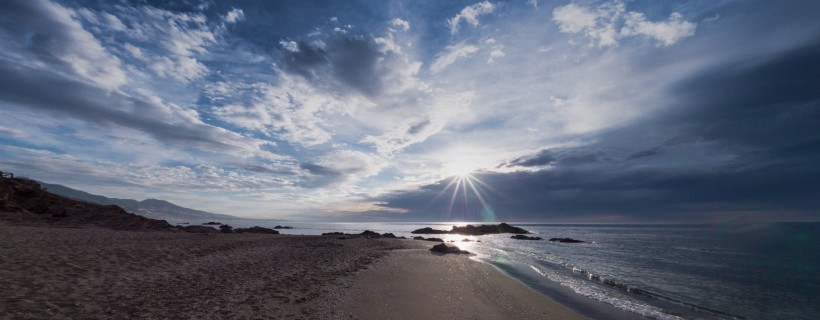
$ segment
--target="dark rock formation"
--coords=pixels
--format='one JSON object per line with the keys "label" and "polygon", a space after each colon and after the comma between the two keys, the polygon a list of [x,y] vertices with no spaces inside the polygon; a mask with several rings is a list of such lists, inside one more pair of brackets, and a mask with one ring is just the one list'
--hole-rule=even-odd
{"label": "dark rock formation", "polygon": [[435,252],[447,254],[449,253],[460,254],[469,254],[469,252],[464,250],[462,250],[456,246],[452,245],[448,245],[444,243],[439,244],[435,245],[430,249],[429,248],[430,251]]}
{"label": "dark rock formation", "polygon": [[584,243],[585,241],[578,240],[570,238],[550,238],[549,241],[564,243]]}
{"label": "dark rock formation", "polygon": [[398,238],[392,233],[383,233],[385,234],[380,235],[384,238]]}
{"label": "dark rock formation", "polygon": [[225,224],[226,225],[221,225],[219,228],[220,231],[224,233],[232,233],[233,231],[233,227],[229,225]]}
{"label": "dark rock formation", "polygon": [[520,235],[517,235],[511,236],[511,239],[522,240],[544,240],[540,237],[531,237],[518,234]]}
{"label": "dark rock formation", "polygon": [[279,232],[273,229],[256,226],[253,227],[247,228],[240,228],[234,229],[235,234],[236,233],[248,233],[267,234],[279,234]]}
{"label": "dark rock formation", "polygon": [[434,237],[429,238],[425,238],[420,236],[413,237],[414,241],[415,240],[432,241],[437,242],[444,242],[444,240],[440,238],[432,238]]}
{"label": "dark rock formation", "polygon": [[451,231],[433,229],[429,227],[425,227],[425,228],[415,230],[410,233],[415,234],[449,234],[450,232]]}
{"label": "dark rock formation", "polygon": [[216,233],[219,231],[218,230],[212,227],[197,225],[191,225],[193,226],[187,226],[181,227],[178,229],[185,232],[196,233]]}
{"label": "dark rock formation", "polygon": [[278,225],[273,228],[275,229],[293,229],[293,227],[291,226],[282,226]]}
{"label": "dark rock formation", "polygon": [[16,179],[1,177],[0,182],[0,220],[11,222],[30,223],[39,223],[68,226],[92,226],[123,230],[169,230],[172,226],[163,220],[156,220],[129,213],[117,206],[111,205],[101,205],[70,199],[53,194],[41,189],[39,183],[32,180],[16,178]]}
{"label": "dark rock formation", "polygon": [[327,233],[322,233],[323,236],[329,236],[346,235],[342,232],[331,232]]}
{"label": "dark rock formation", "polygon": [[211,222],[203,223],[203,225],[222,225],[222,224],[218,222],[210,221]]}
{"label": "dark rock formation", "polygon": [[380,234],[369,230],[366,230],[359,234],[359,235],[364,237],[367,238],[380,238],[381,236]]}
{"label": "dark rock formation", "polygon": [[453,226],[451,231],[431,229],[433,228],[428,227],[412,231],[413,234],[445,234],[474,235],[498,234],[502,233],[523,234],[531,233],[529,231],[503,223],[496,225],[468,225],[461,227]]}

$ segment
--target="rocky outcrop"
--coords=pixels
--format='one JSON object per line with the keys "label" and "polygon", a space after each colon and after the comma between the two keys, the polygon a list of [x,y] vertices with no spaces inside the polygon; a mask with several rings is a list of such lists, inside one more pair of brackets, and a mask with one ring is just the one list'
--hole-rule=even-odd
{"label": "rocky outcrop", "polygon": [[112,205],[101,205],[70,199],[50,193],[40,187],[38,182],[31,180],[16,178],[16,179],[1,177],[0,182],[0,219],[14,223],[39,223],[68,226],[91,226],[108,228],[120,230],[169,230],[173,227],[164,220],[150,219],[126,212],[122,208]]}
{"label": "rocky outcrop", "polygon": [[267,234],[279,234],[279,232],[273,229],[256,226],[253,227],[247,228],[238,228],[234,229],[235,234],[236,233],[248,233]]}
{"label": "rocky outcrop", "polygon": [[469,252],[465,250],[461,250],[461,249],[454,245],[450,245],[443,243],[435,245],[430,249],[429,248],[430,251],[440,253],[446,254],[450,253],[457,254],[469,254]]}
{"label": "rocky outcrop", "polygon": [[571,238],[551,238],[548,240],[553,242],[568,243],[584,243],[585,241],[573,239]]}
{"label": "rocky outcrop", "polygon": [[413,234],[449,234],[450,232],[451,231],[433,229],[429,227],[425,227],[425,228],[418,229],[411,232]]}
{"label": "rocky outcrop", "polygon": [[344,239],[362,238],[371,239],[385,238],[392,239],[407,239],[404,237],[398,237],[391,233],[380,234],[376,232],[368,230],[366,230],[358,234],[349,234],[341,232],[330,232],[321,234],[324,236],[344,236]]}
{"label": "rocky outcrop", "polygon": [[193,225],[191,226],[187,226],[179,227],[179,230],[186,232],[195,233],[216,233],[219,231],[218,230],[212,227],[197,225]]}
{"label": "rocky outcrop", "polygon": [[358,235],[367,238],[380,238],[381,236],[379,233],[368,230],[366,230],[361,233]]}
{"label": "rocky outcrop", "polygon": [[291,226],[282,226],[278,225],[273,228],[275,229],[293,229],[293,227]]}
{"label": "rocky outcrop", "polygon": [[529,234],[530,232],[524,229],[512,226],[505,223],[503,223],[496,225],[468,225],[460,227],[454,225],[450,231],[433,229],[429,227],[418,229],[410,232],[414,234],[443,234],[474,235],[498,234],[502,233],[523,234]]}
{"label": "rocky outcrop", "polygon": [[440,238],[436,238],[430,237],[432,238],[426,238],[418,236],[417,236],[412,239],[417,240],[429,241],[440,242],[444,242],[444,240]]}
{"label": "rocky outcrop", "polygon": [[543,240],[543,238],[539,237],[531,237],[523,235],[515,235],[510,237],[511,239],[522,240]]}
{"label": "rocky outcrop", "polygon": [[203,225],[222,225],[222,224],[218,222],[210,221],[211,222],[203,223]]}

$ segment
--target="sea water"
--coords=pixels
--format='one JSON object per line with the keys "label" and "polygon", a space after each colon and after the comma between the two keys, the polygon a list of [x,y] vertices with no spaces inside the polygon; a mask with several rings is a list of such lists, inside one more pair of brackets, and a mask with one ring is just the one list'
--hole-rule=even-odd
{"label": "sea water", "polygon": [[[711,225],[664,225],[542,224],[512,223],[546,239],[535,241],[510,239],[510,234],[475,236],[443,235],[424,235],[440,237],[476,254],[472,258],[495,266],[533,288],[554,298],[563,304],[591,318],[608,318],[605,314],[596,311],[588,301],[606,304],[647,318],[658,319],[820,319],[820,223],[715,224]],[[454,223],[304,223],[275,221],[264,225],[288,224],[295,229],[279,229],[284,234],[318,234],[329,232],[359,233],[365,230],[411,237],[410,231],[424,227],[449,230]],[[551,242],[546,240],[553,237],[567,237],[586,241],[578,244]],[[236,227],[255,223],[235,222]],[[482,241],[462,242],[463,238]]]}

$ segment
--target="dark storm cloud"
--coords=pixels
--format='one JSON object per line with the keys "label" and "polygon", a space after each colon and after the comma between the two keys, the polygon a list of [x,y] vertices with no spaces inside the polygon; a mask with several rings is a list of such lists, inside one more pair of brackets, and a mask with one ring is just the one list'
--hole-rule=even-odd
{"label": "dark storm cloud", "polygon": [[535,167],[551,165],[576,165],[592,163],[607,160],[605,153],[601,152],[590,152],[590,150],[580,149],[545,149],[533,155],[517,158],[504,165],[510,167]]}
{"label": "dark storm cloud", "polygon": [[384,86],[383,80],[391,70],[389,66],[382,65],[394,57],[392,52],[382,52],[379,44],[370,36],[362,36],[348,37],[344,35],[331,35],[325,47],[320,47],[316,45],[298,41],[298,52],[284,50],[281,62],[282,68],[287,72],[301,76],[315,84],[325,87],[339,87],[345,89],[352,89],[366,95],[373,96],[380,94],[383,90]]}
{"label": "dark storm cloud", "polygon": [[[149,134],[159,141],[171,144],[200,147],[209,150],[241,150],[240,146],[231,142],[224,130],[202,124],[190,123],[163,123],[163,107],[151,102],[95,87],[85,82],[67,78],[55,73],[25,67],[5,60],[0,62],[0,100],[5,102],[30,108],[69,116],[89,122],[104,125],[114,125],[138,130]],[[123,110],[134,109],[133,113]]]}
{"label": "dark storm cloud", "polygon": [[[703,71],[681,81],[670,94],[678,107],[622,128],[596,133],[594,143],[572,148],[543,150],[531,155],[511,160],[503,166],[510,168],[551,167],[540,171],[522,171],[507,173],[483,173],[475,176],[493,189],[483,188],[484,197],[494,210],[496,218],[507,220],[598,221],[697,221],[763,214],[766,219],[816,219],[820,213],[820,64],[820,38],[812,42],[753,63],[734,63]],[[481,205],[476,197],[470,195],[465,203],[459,195],[449,213],[452,189],[446,189],[446,180],[409,192],[398,192],[376,199],[388,208],[409,210],[419,219],[482,220]]]}

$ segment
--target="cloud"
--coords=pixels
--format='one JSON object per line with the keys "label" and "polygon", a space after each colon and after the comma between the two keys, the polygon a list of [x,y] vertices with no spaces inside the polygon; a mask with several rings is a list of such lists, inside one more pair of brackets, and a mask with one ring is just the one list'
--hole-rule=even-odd
{"label": "cloud", "polygon": [[475,27],[479,26],[478,16],[491,13],[497,8],[494,4],[488,1],[484,1],[466,7],[459,13],[448,21],[451,30],[451,34],[455,34],[457,33],[462,22],[466,22],[472,26]]}
{"label": "cloud", "polygon": [[128,83],[128,79],[119,58],[109,53],[93,35],[85,30],[79,22],[73,18],[79,14],[72,10],[51,2],[37,0],[35,1],[11,1],[4,3],[4,8],[0,14],[3,22],[0,26],[0,34],[3,39],[4,47],[2,55],[8,63],[14,61],[36,69],[52,69],[57,72],[109,89],[116,89]]}
{"label": "cloud", "polygon": [[489,63],[493,63],[498,59],[503,57],[507,55],[506,54],[503,50],[503,46],[495,46],[489,55],[489,59],[486,61]]}
{"label": "cloud", "polygon": [[227,13],[224,19],[227,23],[235,23],[237,22],[245,19],[244,11],[241,9],[237,9],[235,8],[233,9]]}
{"label": "cloud", "polygon": [[463,42],[455,45],[449,46],[443,51],[437,55],[430,67],[430,71],[433,73],[437,73],[442,71],[460,59],[468,57],[478,52],[479,48],[476,46],[467,44]]}
{"label": "cloud", "polygon": [[[816,187],[820,182],[820,170],[815,164],[820,161],[820,137],[806,133],[820,127],[820,105],[816,93],[820,65],[813,62],[820,53],[820,45],[814,42],[768,54],[760,63],[752,64],[731,60],[720,66],[706,65],[683,76],[666,92],[675,108],[666,112],[648,114],[629,125],[573,137],[574,141],[587,142],[563,147],[551,147],[506,161],[502,166],[514,170],[503,172],[482,172],[474,175],[487,187],[482,195],[500,220],[620,222],[651,221],[714,221],[744,219],[754,217],[770,220],[815,219],[820,202],[816,196]],[[477,220],[482,218],[482,204],[473,197],[457,201],[447,213],[453,188],[446,179],[410,190],[396,191],[368,199],[385,207],[407,211],[402,215],[374,210],[369,213],[383,219],[452,220]]]}
{"label": "cloud", "polygon": [[[224,26],[211,26],[204,14],[196,12],[174,12],[150,6],[110,6],[103,8],[111,12],[97,12],[82,8],[80,16],[96,29],[102,39],[109,39],[103,31],[114,31],[120,35],[115,41],[108,40],[111,47],[122,47],[131,54],[136,63],[141,61],[146,69],[161,77],[173,79],[185,84],[201,79],[208,74],[210,70],[197,58],[208,53],[208,47],[216,44],[218,36],[225,31]],[[234,23],[245,18],[241,9],[232,9],[224,18],[226,23]],[[152,54],[136,54],[135,47],[142,52]],[[111,23],[115,19],[120,23]]]}
{"label": "cloud", "polygon": [[223,92],[214,89],[210,90],[209,98],[216,100],[222,99],[226,93],[230,99],[241,98],[240,102],[228,101],[226,104],[212,108],[212,113],[221,120],[248,130],[261,132],[268,136],[308,147],[316,146],[325,143],[331,139],[331,133],[324,127],[326,123],[325,116],[334,112],[344,112],[346,103],[361,104],[354,100],[337,98],[318,91],[303,80],[282,74],[280,81],[276,86],[264,83],[248,84],[236,84],[227,86]]}
{"label": "cloud", "polygon": [[195,111],[164,102],[155,97],[136,97],[120,92],[113,92],[100,88],[47,71],[38,70],[5,61],[0,63],[0,100],[10,103],[57,115],[66,115],[92,123],[105,126],[119,126],[134,129],[149,134],[159,141],[180,147],[191,147],[206,151],[220,153],[248,152],[246,155],[258,154],[260,146],[263,142],[245,138],[221,128],[214,127],[201,122]]}
{"label": "cloud", "polygon": [[[352,89],[366,96],[373,97],[389,94],[396,94],[409,90],[425,90],[427,85],[415,78],[422,63],[413,60],[402,54],[395,43],[384,38],[375,38],[369,35],[351,36],[339,33],[326,36],[321,46],[316,43],[296,42],[298,51],[287,50],[283,53],[280,65],[283,71],[303,77],[317,87],[335,91]],[[289,48],[295,47],[288,43]]]}
{"label": "cloud", "polygon": [[299,52],[299,46],[296,42],[291,40],[289,41],[282,40],[278,43],[286,50],[292,52]]}
{"label": "cloud", "polygon": [[374,144],[378,153],[385,157],[389,157],[411,145],[422,142],[443,129],[449,120],[459,114],[466,112],[472,102],[474,94],[473,92],[464,92],[456,94],[452,94],[444,96],[436,96],[432,98],[433,100],[424,112],[418,112],[423,115],[407,119],[393,125],[393,129],[380,135],[368,135],[360,142]]}
{"label": "cloud", "polygon": [[634,36],[641,35],[652,38],[660,42],[664,46],[669,46],[674,44],[684,38],[694,35],[696,27],[696,24],[690,22],[684,21],[681,14],[676,12],[672,13],[667,22],[652,22],[647,20],[644,14],[635,12],[629,12],[626,17],[624,28],[620,31],[622,36]]}
{"label": "cloud", "polygon": [[553,10],[553,21],[558,25],[561,32],[574,34],[579,33],[590,39],[591,43],[600,47],[617,46],[620,40],[627,37],[644,36],[658,41],[660,45],[665,46],[673,45],[683,39],[695,35],[696,23],[685,21],[682,15],[677,12],[671,13],[667,21],[661,22],[648,21],[643,13],[631,11],[627,13],[624,2],[617,1],[606,3],[595,8],[571,4],[558,7]]}
{"label": "cloud", "polygon": [[397,18],[394,19],[390,21],[392,26],[397,28],[402,31],[407,31],[410,29],[410,25],[407,21]]}

